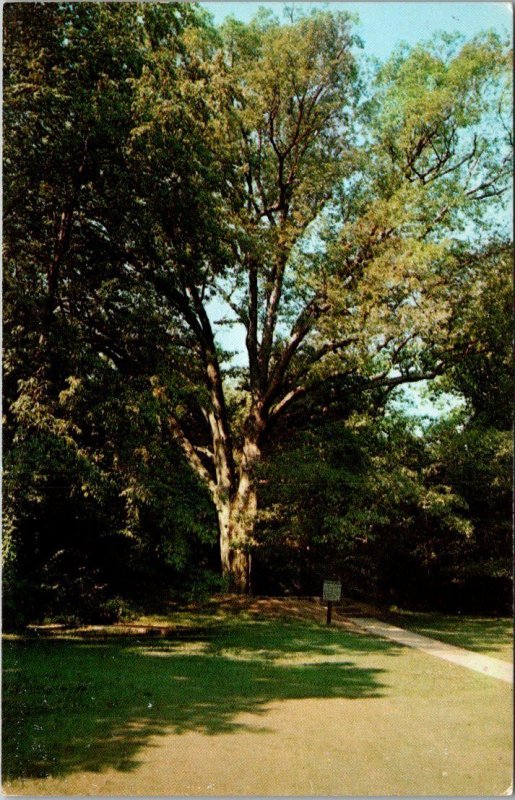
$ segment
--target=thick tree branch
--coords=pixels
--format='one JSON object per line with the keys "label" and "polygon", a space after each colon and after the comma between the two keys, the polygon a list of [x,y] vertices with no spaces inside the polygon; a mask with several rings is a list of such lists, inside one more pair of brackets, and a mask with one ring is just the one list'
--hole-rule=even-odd
{"label": "thick tree branch", "polygon": [[80,190],[86,178],[87,161],[90,147],[90,139],[86,138],[84,144],[81,162],[73,179],[72,192],[61,214],[56,239],[52,260],[48,270],[48,305],[49,313],[53,312],[58,302],[58,285],[60,272],[63,260],[69,248],[74,214],[76,208]]}
{"label": "thick tree branch", "polygon": [[280,400],[271,408],[268,417],[270,421],[275,421],[285,410],[288,406],[292,404],[294,400],[298,399],[306,394],[307,388],[303,385],[299,385],[292,389]]}
{"label": "thick tree branch", "polygon": [[248,279],[249,292],[248,309],[248,324],[247,329],[246,344],[249,360],[250,382],[252,395],[255,395],[258,390],[259,386],[258,337],[258,287],[257,266],[254,261],[249,262]]}
{"label": "thick tree branch", "polygon": [[173,437],[179,444],[189,464],[205,484],[213,496],[216,494],[216,482],[201,460],[195,448],[185,434],[177,419],[172,415],[167,415],[167,422]]}
{"label": "thick tree branch", "polygon": [[278,311],[282,293],[284,274],[286,266],[286,254],[280,253],[272,276],[273,286],[268,298],[265,320],[263,330],[262,341],[258,357],[260,372],[260,387],[263,392],[266,390],[271,352],[277,319]]}
{"label": "thick tree branch", "polygon": [[195,286],[189,286],[196,312],[202,328],[203,336],[201,344],[207,382],[210,393],[210,408],[208,415],[212,433],[214,458],[218,479],[232,489],[235,483],[235,469],[232,439],[225,400],[221,371],[211,324],[207,313]]}
{"label": "thick tree branch", "polygon": [[386,377],[382,374],[371,378],[363,385],[364,390],[372,388],[383,387],[393,388],[402,384],[419,382],[425,380],[431,380],[442,374],[445,368],[445,364],[443,362],[431,370],[419,372],[410,372],[402,374],[398,376]]}
{"label": "thick tree branch", "polygon": [[321,298],[313,298],[299,316],[293,327],[289,340],[286,343],[276,361],[263,402],[265,408],[269,406],[280,390],[286,374],[293,358],[304,340],[312,329],[314,323],[324,311],[325,307],[322,302]]}

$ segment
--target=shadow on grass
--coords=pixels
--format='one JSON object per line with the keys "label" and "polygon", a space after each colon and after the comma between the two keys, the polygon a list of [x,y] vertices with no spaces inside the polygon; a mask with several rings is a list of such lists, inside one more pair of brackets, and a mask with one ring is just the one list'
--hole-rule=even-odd
{"label": "shadow on grass", "polygon": [[[393,654],[399,650],[394,644],[376,639],[309,625],[241,622],[232,626],[215,627],[175,640],[157,639],[152,641],[127,638],[113,640],[47,639],[10,640],[4,643],[3,724],[3,779],[28,778],[65,775],[78,770],[133,769],[138,765],[137,755],[151,735],[200,731],[210,735],[250,730],[257,734],[266,729],[266,713],[270,703],[281,700],[311,698],[379,698],[383,686],[379,679],[381,670],[358,666],[352,659],[373,651]],[[255,716],[255,721],[237,719],[243,711]]]}

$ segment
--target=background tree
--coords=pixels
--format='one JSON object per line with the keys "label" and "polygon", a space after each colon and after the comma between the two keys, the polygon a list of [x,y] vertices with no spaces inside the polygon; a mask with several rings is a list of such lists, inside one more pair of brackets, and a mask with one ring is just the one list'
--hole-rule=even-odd
{"label": "background tree", "polygon": [[474,263],[473,271],[477,278],[470,286],[469,301],[461,307],[461,324],[464,336],[477,344],[465,356],[457,362],[445,377],[440,380],[438,390],[446,389],[464,397],[472,421],[481,427],[510,432],[513,420],[513,378],[511,341],[513,326],[513,293],[512,254],[510,246],[494,240],[487,248],[481,248],[468,256]]}
{"label": "background tree", "polygon": [[259,472],[261,506],[255,533],[254,585],[257,592],[318,595],[327,575],[337,575],[342,579],[345,596],[406,608],[475,613],[509,613],[511,601],[511,527],[509,522],[511,441],[505,432],[478,426],[461,409],[421,430],[418,418],[391,411],[380,417],[356,412],[343,421],[327,421],[283,437]]}
{"label": "background tree", "polygon": [[109,598],[145,596],[150,584],[177,586],[187,566],[195,572],[206,559],[199,543],[209,541],[207,565],[214,542],[213,521],[197,479],[185,470],[182,458],[159,417],[152,376],[183,357],[184,335],[170,311],[130,267],[116,238],[111,237],[105,223],[127,237],[127,215],[137,215],[127,179],[135,84],[159,49],[166,45],[171,59],[177,58],[181,32],[195,17],[190,6],[155,6],[78,4],[38,6],[12,4],[5,8],[4,225],[4,317],[5,479],[4,581],[6,618],[23,620],[34,613],[74,611],[84,616],[117,611]]}

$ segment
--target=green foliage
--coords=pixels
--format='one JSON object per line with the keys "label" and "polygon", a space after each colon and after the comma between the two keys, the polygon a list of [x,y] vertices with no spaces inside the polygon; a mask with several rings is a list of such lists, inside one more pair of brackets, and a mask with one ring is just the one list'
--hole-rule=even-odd
{"label": "green foliage", "polygon": [[[194,560],[199,559],[203,546],[208,554],[214,543],[212,511],[197,478],[184,468],[178,449],[160,434],[156,401],[148,387],[120,384],[111,371],[105,376],[98,374],[73,391],[73,402],[69,394],[61,398],[66,408],[66,417],[46,415],[43,421],[34,416],[30,421],[23,419],[17,402],[15,410],[23,426],[15,437],[5,465],[4,494],[6,509],[4,586],[7,594],[13,594],[13,611],[22,592],[32,597],[39,614],[74,613],[85,620],[106,615],[103,610],[112,592],[143,600],[148,594],[148,577],[155,573],[153,590],[169,591]],[[20,393],[18,401],[28,398]],[[6,620],[10,613],[6,604]]]}
{"label": "green foliage", "polygon": [[458,417],[439,421],[422,438],[415,419],[396,415],[373,419],[354,414],[346,423],[326,424],[289,438],[263,471],[262,509],[256,537],[255,568],[257,587],[319,594],[322,578],[334,573],[341,576],[347,593],[411,607],[431,607],[475,611],[507,611],[510,601],[511,550],[510,501],[510,438],[503,432],[471,426]]}
{"label": "green foliage", "polygon": [[511,430],[513,419],[513,367],[512,356],[513,306],[512,251],[507,247],[494,243],[488,251],[480,251],[472,256],[473,269],[478,272],[478,280],[471,283],[467,298],[459,312],[460,323],[463,337],[475,343],[453,367],[441,384],[442,388],[457,392],[464,397],[476,424],[485,428],[494,427],[503,431]]}
{"label": "green foliage", "polygon": [[134,154],[130,146],[139,88],[148,66],[166,47],[170,61],[181,56],[178,35],[195,17],[189,7],[172,5],[156,8],[124,4],[112,7],[85,3],[32,8],[13,5],[6,7],[6,95],[5,184],[8,201],[3,229],[7,253],[5,268],[5,339],[6,455],[4,490],[6,530],[4,538],[4,608],[6,625],[16,625],[46,614],[88,619],[112,617],[119,605],[117,596],[145,599],[150,577],[155,592],[170,590],[204,546],[208,560],[213,541],[213,521],[202,490],[167,437],[158,398],[154,397],[154,377],[176,361],[180,335],[169,311],[158,304],[156,294],[144,286],[120,251],[120,239],[138,235],[129,222],[135,214],[133,186],[126,180]]}

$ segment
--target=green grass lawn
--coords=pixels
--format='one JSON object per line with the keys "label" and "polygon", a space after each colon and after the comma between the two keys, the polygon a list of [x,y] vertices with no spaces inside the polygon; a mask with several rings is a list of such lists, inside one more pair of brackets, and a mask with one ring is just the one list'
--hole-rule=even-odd
{"label": "green grass lawn", "polygon": [[441,615],[402,611],[392,615],[390,621],[394,624],[424,635],[461,647],[498,658],[506,661],[513,662],[513,621],[508,618],[483,618],[467,616]]}
{"label": "green grass lawn", "polygon": [[[340,735],[349,794],[370,793],[416,794],[491,793],[509,780],[511,757],[511,686],[378,638],[309,622],[249,618],[245,613],[178,617],[185,627],[166,638],[132,637],[5,637],[3,649],[3,773],[6,780],[51,778],[114,768],[119,774],[137,770],[140,754],[154,734],[196,732],[209,737],[232,735],[237,749],[238,736],[246,733],[241,714],[259,719],[255,748],[259,758],[260,730],[281,745],[266,726],[268,710],[289,701],[330,701],[338,735],[330,734],[332,746]],[[319,767],[318,744],[306,742],[301,731],[294,731],[307,754]],[[323,742],[324,719],[315,727]]]}
{"label": "green grass lawn", "polygon": [[[70,638],[7,640],[3,651],[4,671],[3,704],[4,713],[3,764],[5,777],[40,777],[81,769],[100,769],[112,763],[119,763],[121,751],[128,766],[133,755],[149,735],[170,724],[178,732],[198,729],[214,734],[231,730],[236,713],[256,709],[275,698],[325,697],[336,691],[347,697],[373,697],[381,690],[380,670],[354,665],[350,655],[391,649],[389,643],[358,636],[345,638],[345,654],[350,658],[343,674],[341,664],[317,666],[317,657],[332,655],[335,637],[319,627],[228,619],[222,624],[202,616],[203,627],[191,627],[191,615],[175,639],[114,637],[101,640]],[[123,734],[124,725],[139,717],[148,719],[145,727],[134,734]],[[315,663],[304,663],[309,656]]]}

